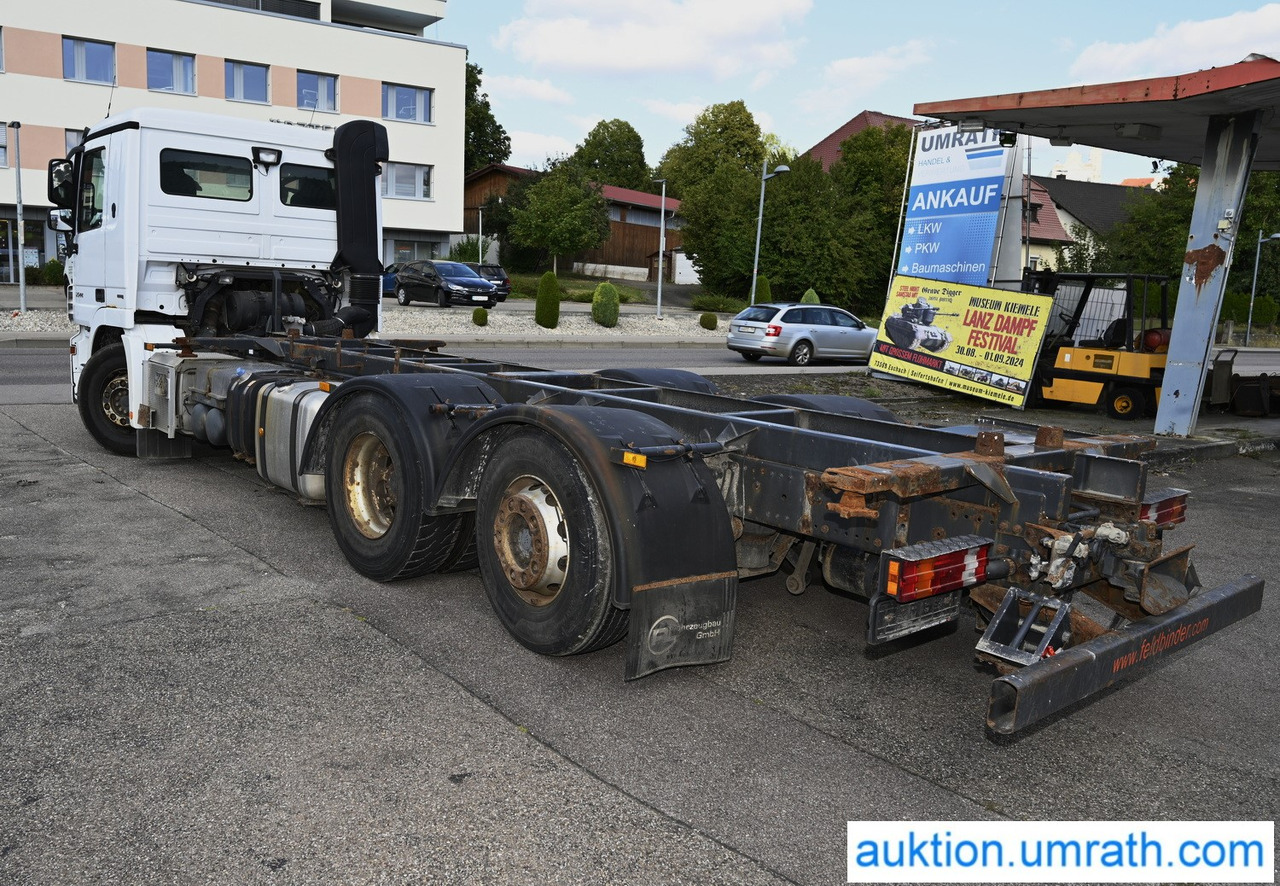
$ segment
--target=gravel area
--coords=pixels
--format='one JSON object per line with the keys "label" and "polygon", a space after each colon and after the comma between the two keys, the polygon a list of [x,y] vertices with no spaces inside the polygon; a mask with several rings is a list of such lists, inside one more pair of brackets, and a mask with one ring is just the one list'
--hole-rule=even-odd
{"label": "gravel area", "polygon": [[[472,310],[464,307],[445,309],[415,305],[405,307],[384,302],[381,334],[388,336],[460,336],[479,337],[508,335],[589,336],[675,336],[682,339],[699,338],[724,338],[728,327],[723,319],[716,330],[705,330],[699,324],[699,313],[681,309],[664,311],[664,319],[658,321],[655,309],[625,311],[614,328],[609,329],[595,323],[588,312],[564,306],[556,329],[545,329],[535,324],[533,312],[525,307],[498,306],[488,312],[488,325],[479,328],[472,321]],[[0,332],[65,332],[69,335],[75,330],[63,311],[31,310],[24,313],[9,311],[0,314]]]}
{"label": "gravel area", "polygon": [[563,305],[557,328],[545,329],[537,325],[531,307],[502,304],[488,311],[488,325],[479,328],[472,321],[472,308],[458,307],[445,309],[415,305],[406,307],[384,303],[382,330],[384,335],[460,336],[517,335],[526,336],[534,334],[557,336],[676,336],[680,338],[723,338],[727,333],[727,322],[722,318],[716,330],[703,330],[698,321],[701,314],[684,309],[664,310],[664,319],[658,321],[655,307],[624,310],[612,330],[596,324],[588,312],[576,306]]}
{"label": "gravel area", "polygon": [[66,311],[36,310],[29,310],[24,313],[16,310],[0,312],[0,332],[64,332],[69,336],[74,332],[75,326],[67,318]]}

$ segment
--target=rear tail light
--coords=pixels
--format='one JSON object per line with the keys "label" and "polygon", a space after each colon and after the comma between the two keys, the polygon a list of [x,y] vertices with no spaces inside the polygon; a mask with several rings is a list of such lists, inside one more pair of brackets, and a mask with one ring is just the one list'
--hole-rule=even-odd
{"label": "rear tail light", "polygon": [[1160,526],[1170,525],[1185,522],[1188,492],[1180,489],[1170,489],[1157,493],[1161,498],[1149,496],[1141,503],[1140,516],[1141,521],[1154,523]]}
{"label": "rear tail light", "polygon": [[935,542],[928,542],[884,552],[882,578],[885,593],[899,602],[907,602],[980,584],[986,580],[988,571],[990,540],[979,536],[962,536]]}
{"label": "rear tail light", "polygon": [[768,337],[776,337],[781,335],[782,329],[780,325],[775,324],[771,324],[766,327],[765,336]]}

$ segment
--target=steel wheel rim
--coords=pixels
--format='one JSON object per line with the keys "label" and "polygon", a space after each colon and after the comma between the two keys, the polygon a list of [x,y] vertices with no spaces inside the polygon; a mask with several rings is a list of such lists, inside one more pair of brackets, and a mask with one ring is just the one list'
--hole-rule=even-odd
{"label": "steel wheel rim", "polygon": [[347,509],[358,531],[367,538],[376,540],[384,536],[390,529],[395,519],[396,499],[394,488],[395,466],[383,441],[372,433],[364,432],[354,438],[348,446],[343,465],[343,477]]}
{"label": "steel wheel rim", "polygon": [[1113,404],[1115,411],[1120,414],[1127,414],[1133,411],[1135,407],[1133,400],[1128,394],[1123,394],[1116,397]]}
{"label": "steel wheel rim", "polygon": [[103,388],[101,399],[102,412],[108,421],[118,427],[129,428],[129,408],[128,379],[127,372],[119,372],[108,379]]}
{"label": "steel wheel rim", "polygon": [[493,534],[495,552],[503,574],[517,595],[528,604],[536,606],[548,605],[557,596],[564,585],[570,554],[567,523],[559,502],[548,486],[538,478],[526,475],[514,479],[503,493],[494,519]]}

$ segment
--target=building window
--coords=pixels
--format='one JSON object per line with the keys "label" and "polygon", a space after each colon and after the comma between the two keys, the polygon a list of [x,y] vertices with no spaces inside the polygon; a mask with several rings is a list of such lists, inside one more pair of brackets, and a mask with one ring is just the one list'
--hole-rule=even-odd
{"label": "building window", "polygon": [[9,129],[7,122],[0,122],[0,168],[8,168],[7,151],[7,136]]}
{"label": "building window", "polygon": [[297,75],[297,108],[330,112],[337,112],[336,90],[337,86],[337,76],[304,71],[299,71]]}
{"label": "building window", "polygon": [[3,32],[3,28],[0,26],[0,72],[4,72],[4,51]]}
{"label": "building window", "polygon": [[392,198],[428,200],[432,199],[433,166],[388,162],[383,165],[382,182],[382,196]]}
{"label": "building window", "polygon": [[261,103],[269,102],[268,87],[268,67],[251,63],[228,61],[225,64],[225,98],[232,100]]}
{"label": "building window", "polygon": [[73,150],[82,143],[84,135],[84,129],[68,129],[64,131],[65,133],[65,155],[69,156]]}
{"label": "building window", "polygon": [[63,37],[63,57],[64,79],[105,84],[114,84],[114,44]]}
{"label": "building window", "polygon": [[246,158],[164,148],[160,154],[160,182],[162,191],[167,194],[244,202],[252,199],[252,162]]}
{"label": "building window", "polygon": [[386,119],[426,123],[432,123],[432,105],[435,90],[401,85],[384,83],[382,89],[382,116]]}
{"label": "building window", "polygon": [[147,89],[189,95],[195,95],[195,59],[192,55],[147,49]]}

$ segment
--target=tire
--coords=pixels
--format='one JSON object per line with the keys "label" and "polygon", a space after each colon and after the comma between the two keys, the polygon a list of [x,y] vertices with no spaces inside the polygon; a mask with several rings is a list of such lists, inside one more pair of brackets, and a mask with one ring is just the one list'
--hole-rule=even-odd
{"label": "tire", "polygon": [[337,543],[353,569],[376,581],[394,581],[438,570],[458,554],[461,519],[458,515],[431,516],[425,513],[423,465],[430,461],[417,451],[400,412],[383,396],[363,392],[342,406],[329,433],[330,446],[326,459],[326,500],[329,519]]}
{"label": "tire", "polygon": [[126,356],[123,342],[116,341],[101,348],[90,356],[81,373],[77,391],[77,403],[82,421],[92,437],[104,448],[119,455],[136,456],[136,432],[129,422],[129,398]]}
{"label": "tire", "polygon": [[608,520],[585,471],[565,446],[543,431],[521,428],[502,441],[482,476],[477,504],[477,531],[480,570],[489,599],[500,622],[522,645],[543,655],[567,655],[587,652],[613,644],[626,635],[629,612],[613,606],[613,587],[616,571]]}
{"label": "tire", "polygon": [[412,300],[404,286],[399,286],[396,290],[396,299],[398,304],[402,306],[407,306],[411,304]]}
{"label": "tire", "polygon": [[743,359],[749,362],[756,362],[760,360],[762,356],[761,354],[753,352],[739,352]]}
{"label": "tire", "polygon": [[451,306],[451,302],[447,293],[443,287],[437,287],[436,292],[436,301],[438,306],[442,308],[447,308]]}
{"label": "tire", "polygon": [[812,362],[814,354],[812,345],[806,340],[801,340],[794,345],[787,359],[789,364],[799,366],[804,366],[808,365]]}
{"label": "tire", "polygon": [[1116,387],[1107,395],[1106,408],[1109,415],[1114,418],[1124,420],[1135,420],[1145,414],[1147,407],[1147,396],[1143,390],[1135,387]]}

